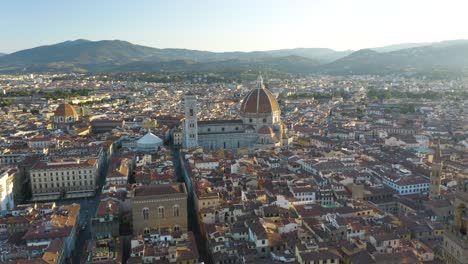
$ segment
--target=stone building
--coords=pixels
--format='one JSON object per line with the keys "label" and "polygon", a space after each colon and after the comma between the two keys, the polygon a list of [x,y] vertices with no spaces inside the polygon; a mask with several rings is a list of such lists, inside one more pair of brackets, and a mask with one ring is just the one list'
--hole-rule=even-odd
{"label": "stone building", "polygon": [[431,170],[430,179],[430,189],[429,198],[432,199],[439,199],[440,197],[441,190],[442,170],[443,166],[442,157],[440,146],[440,140],[435,151]]}
{"label": "stone building", "polygon": [[196,95],[188,94],[185,97],[185,116],[183,136],[183,148],[192,148],[200,146],[206,150],[225,149],[233,149],[249,147],[265,147],[280,146],[289,144],[291,140],[288,136],[287,126],[281,121],[281,113],[279,105],[273,94],[264,86],[262,77],[259,76],[256,87],[247,94],[242,102],[239,114],[241,119],[235,120],[212,120],[198,121]]}
{"label": "stone building", "polygon": [[33,201],[52,200],[67,198],[74,198],[91,197],[95,195],[96,182],[99,171],[99,161],[95,158],[87,158],[83,159],[77,158],[70,158],[66,159],[61,159],[45,161],[40,161],[33,166],[30,173],[32,197]]}
{"label": "stone building", "polygon": [[98,209],[95,215],[91,220],[91,231],[93,239],[100,239],[118,237],[119,235],[120,207],[120,203],[117,199],[109,198],[100,202]]}
{"label": "stone building", "polygon": [[187,191],[183,183],[176,183],[174,184],[148,185],[144,186],[140,186],[135,189],[132,204],[133,232],[135,234],[143,234],[148,233],[152,230],[163,228],[168,228],[174,231],[187,231]]}
{"label": "stone building", "polygon": [[445,261],[445,263],[452,264],[468,264],[468,190],[468,181],[466,179],[459,183],[454,204],[454,220],[452,224],[448,226],[444,233],[443,246]]}

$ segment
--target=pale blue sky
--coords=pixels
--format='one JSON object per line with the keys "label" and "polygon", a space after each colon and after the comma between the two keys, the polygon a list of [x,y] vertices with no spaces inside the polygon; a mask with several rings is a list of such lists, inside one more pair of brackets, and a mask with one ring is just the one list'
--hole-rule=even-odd
{"label": "pale blue sky", "polygon": [[126,40],[138,44],[161,48],[184,48],[215,51],[245,51],[303,47],[327,47],[339,50],[367,48],[405,42],[424,42],[454,39],[468,39],[468,0],[322,0],[131,0],[0,0],[0,52],[11,52],[27,48],[81,38],[93,40],[112,39]]}

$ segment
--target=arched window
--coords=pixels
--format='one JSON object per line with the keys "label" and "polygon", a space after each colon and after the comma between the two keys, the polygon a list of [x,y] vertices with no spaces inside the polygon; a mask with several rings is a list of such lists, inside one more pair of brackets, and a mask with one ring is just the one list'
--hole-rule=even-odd
{"label": "arched window", "polygon": [[265,117],[263,120],[263,123],[267,123],[265,122],[267,121]]}
{"label": "arched window", "polygon": [[251,124],[253,122],[252,118],[250,118],[249,121]]}
{"label": "arched window", "polygon": [[178,217],[180,214],[180,209],[179,205],[174,205],[173,208],[173,215],[174,217]]}
{"label": "arched window", "polygon": [[174,232],[176,232],[180,230],[180,227],[177,225],[176,224],[173,228]]}
{"label": "arched window", "polygon": [[163,205],[162,207],[161,205],[158,209],[158,216],[159,218],[163,218],[165,217],[165,213]]}
{"label": "arched window", "polygon": [[144,220],[148,220],[149,218],[149,208],[143,208],[143,218]]}

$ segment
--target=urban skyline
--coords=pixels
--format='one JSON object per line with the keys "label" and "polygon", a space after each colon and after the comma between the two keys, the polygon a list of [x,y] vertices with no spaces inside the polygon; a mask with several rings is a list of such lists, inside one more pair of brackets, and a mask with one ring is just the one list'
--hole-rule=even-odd
{"label": "urban skyline", "polygon": [[95,264],[468,264],[468,31],[465,20],[468,4],[462,1],[344,0],[317,1],[293,0],[192,1],[108,0],[96,1],[28,0],[1,2],[0,43],[0,55],[0,263]]}

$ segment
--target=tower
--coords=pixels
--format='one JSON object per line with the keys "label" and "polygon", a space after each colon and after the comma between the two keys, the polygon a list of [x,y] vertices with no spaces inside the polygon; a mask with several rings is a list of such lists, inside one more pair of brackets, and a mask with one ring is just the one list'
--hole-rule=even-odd
{"label": "tower", "polygon": [[197,98],[195,94],[187,93],[184,98],[184,112],[185,116],[184,129],[184,137],[183,148],[193,148],[198,146],[198,136],[197,113]]}
{"label": "tower", "polygon": [[453,264],[468,264],[468,179],[461,179],[458,183],[457,190],[455,194],[454,209],[454,220],[452,224],[448,225],[444,233],[443,243],[443,249],[445,261],[444,263]]}
{"label": "tower", "polygon": [[440,141],[439,141],[435,151],[433,159],[431,172],[430,177],[430,191],[429,198],[432,199],[438,199],[440,196],[440,189],[443,165],[441,152],[440,145]]}

